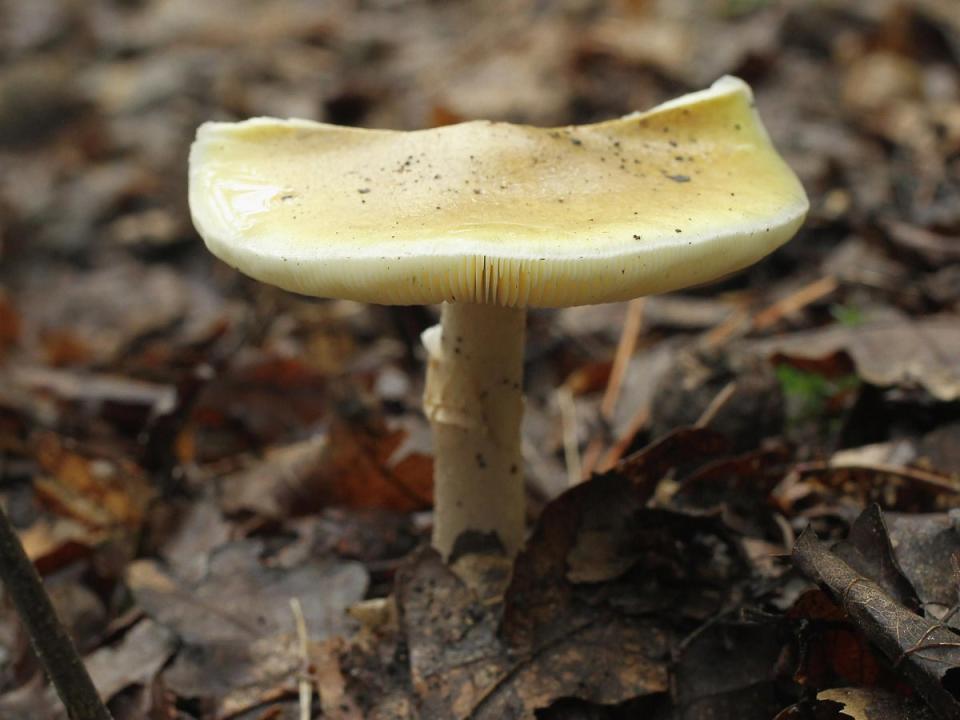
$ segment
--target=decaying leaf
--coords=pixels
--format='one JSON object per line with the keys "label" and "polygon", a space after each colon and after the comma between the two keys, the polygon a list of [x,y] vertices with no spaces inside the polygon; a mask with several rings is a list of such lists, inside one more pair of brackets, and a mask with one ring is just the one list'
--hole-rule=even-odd
{"label": "decaying leaf", "polygon": [[43,473],[36,481],[36,488],[41,498],[58,512],[91,528],[137,530],[142,522],[145,510],[155,491],[141,469],[132,461],[89,457],[71,449],[68,441],[51,433],[44,433],[37,436],[34,447],[35,457]]}
{"label": "decaying leaf", "polygon": [[708,624],[685,641],[678,654],[671,684],[678,717],[684,720],[767,720],[783,706],[783,699],[778,691],[778,680],[790,668],[794,638],[783,618],[760,617],[750,620],[722,620]]}
{"label": "decaying leaf", "polygon": [[820,692],[814,701],[793,706],[776,715],[775,720],[935,720],[936,716],[931,710],[915,700],[876,688],[837,688]]}
{"label": "decaying leaf", "polygon": [[15,344],[20,335],[20,319],[18,314],[9,295],[4,288],[0,285],[0,359],[4,356],[10,347]]}
{"label": "decaying leaf", "polygon": [[259,543],[250,541],[224,545],[212,556],[206,577],[186,583],[167,574],[159,564],[144,559],[130,565],[127,581],[137,601],[152,619],[173,631],[183,644],[171,668],[163,675],[168,686],[183,697],[205,697],[224,714],[262,702],[281,687],[285,692],[295,686],[295,675],[300,663],[289,602],[292,597],[299,598],[311,638],[322,639],[347,629],[346,608],[363,597],[368,575],[358,563],[313,559],[293,568],[271,567],[261,560],[263,549]]}
{"label": "decaying leaf", "polygon": [[498,637],[497,616],[441,562],[433,551],[420,554],[398,578],[398,600],[402,627],[409,647],[411,680],[427,716],[459,718],[532,718],[535,710],[576,689],[576,694],[590,701],[607,704],[621,702],[637,696],[666,691],[667,683],[665,664],[669,635],[652,622],[602,611],[593,621],[569,617],[569,624],[549,641],[532,648],[513,648]]}
{"label": "decaying leaf", "polygon": [[33,366],[12,366],[7,369],[10,384],[36,395],[52,397],[67,410],[84,414],[90,417],[102,417],[118,424],[122,423],[142,425],[153,416],[168,412],[175,405],[177,398],[176,388],[114,375],[50,369]]}
{"label": "decaying leaf", "polygon": [[[723,451],[724,439],[710,430],[682,428],[621,461],[617,469],[571,489],[544,509],[524,551],[517,558],[504,612],[503,633],[514,647],[533,649],[571,625],[567,614],[580,606],[575,600],[575,584],[621,579],[633,570],[623,589],[625,603],[636,608],[674,607],[677,599],[672,590],[710,574],[707,566],[696,563],[691,553],[702,553],[701,559],[715,555],[717,573],[740,571],[735,553],[716,535],[717,525],[710,520],[643,508],[662,478]],[[722,599],[706,587],[703,595],[682,593],[688,604],[678,610],[698,616],[722,605]],[[644,572],[641,568],[653,566],[659,573]]]}
{"label": "decaying leaf", "polygon": [[922,319],[913,319],[856,326],[837,325],[756,342],[751,349],[767,356],[776,355],[788,359],[796,358],[809,362],[843,352],[849,354],[860,377],[867,382],[880,386],[921,387],[942,402],[960,399],[960,364],[954,361],[960,354],[960,317],[946,314]]}
{"label": "decaying leaf", "polygon": [[100,648],[86,659],[85,663],[101,696],[108,700],[125,688],[133,684],[148,685],[176,650],[177,639],[173,632],[151,620],[145,619],[133,626],[116,645]]}
{"label": "decaying leaf", "polygon": [[[282,518],[303,502],[311,493],[316,496],[319,490],[318,474],[327,457],[328,441],[325,436],[319,435],[303,441],[284,446],[269,449],[261,460],[256,461],[249,467],[222,478],[218,483],[221,506],[226,513],[253,512],[268,518]],[[310,499],[314,503],[318,502],[315,497]]]}
{"label": "decaying leaf", "polygon": [[818,702],[825,705],[835,704],[840,706],[838,718],[847,716],[853,720],[933,720],[934,714],[922,705],[908,698],[873,689],[841,688],[821,692],[817,696]]}
{"label": "decaying leaf", "polygon": [[59,569],[82,557],[89,555],[95,545],[107,536],[102,530],[92,529],[68,518],[39,518],[34,524],[20,533],[20,538],[26,552],[42,575]]}
{"label": "decaying leaf", "polygon": [[248,353],[233,360],[224,371],[203,387],[187,420],[181,428],[177,442],[178,455],[181,462],[207,463],[257,450],[289,440],[291,436],[301,436],[304,428],[310,428],[328,412],[328,379],[297,359],[280,357],[267,353]]}
{"label": "decaying leaf", "polygon": [[[430,549],[413,554],[398,571],[395,587],[399,626],[392,634],[397,650],[386,665],[357,644],[345,658],[348,676],[400,678],[386,687],[377,679],[379,698],[403,697],[405,679],[426,717],[479,718],[561,717],[560,698],[575,698],[586,707],[639,709],[665,706],[671,653],[680,640],[680,628],[691,628],[716,613],[730,599],[722,590],[731,579],[747,573],[742,554],[717,519],[645,506],[660,480],[722,451],[723,439],[709,430],[682,429],[622,461],[615,470],[570,489],[546,506],[527,545],[515,563],[512,581],[501,599],[481,587],[472,589]],[[382,704],[370,703],[363,708],[373,717],[386,717]]]}
{"label": "decaying leaf", "polygon": [[222,479],[219,484],[222,508],[228,513],[251,512],[270,518],[282,518],[332,506],[359,509],[380,508],[406,512],[423,509],[430,505],[432,490],[432,459],[416,452],[396,457],[406,436],[402,430],[388,431],[382,424],[349,422],[337,419],[328,433],[284,446],[269,449],[262,460],[256,461],[249,467]]}
{"label": "decaying leaf", "polygon": [[[55,332],[61,336],[69,336],[72,342],[82,349],[82,359],[86,361],[105,361],[115,359],[143,337],[170,327],[185,317],[190,310],[190,292],[183,280],[172,270],[161,267],[147,269],[135,264],[126,263],[107,266],[79,281],[73,273],[65,272],[55,278],[43,275],[36,277],[28,291],[32,299],[28,319],[39,334]],[[48,291],[52,283],[60,289],[55,294]],[[72,321],[64,327],[63,319],[68,317]]]}
{"label": "decaying leaf", "polygon": [[785,507],[794,511],[801,511],[804,506],[818,507],[822,513],[825,506],[854,503],[857,508],[864,508],[875,502],[885,510],[905,512],[932,512],[957,506],[960,502],[960,482],[943,474],[919,469],[892,465],[872,465],[865,463],[848,464],[844,462],[815,462],[796,464],[784,486],[778,489],[778,494]]}
{"label": "decaying leaf", "polygon": [[960,518],[955,510],[948,514],[933,513],[912,515],[891,513],[887,515],[890,538],[901,568],[919,597],[925,613],[936,619],[943,619],[955,629],[960,631],[960,617],[956,612],[947,620],[945,616],[960,603],[960,576],[956,562],[960,557]]}
{"label": "decaying leaf", "polygon": [[919,612],[921,604],[913,587],[904,574],[894,550],[884,516],[878,505],[874,504],[863,511],[851,527],[847,539],[834,545],[832,552],[849,565],[853,570],[877,583],[886,593],[900,604],[914,612]]}
{"label": "decaying leaf", "polygon": [[746,535],[779,538],[780,532],[772,516],[765,511],[772,491],[783,478],[789,453],[784,446],[778,445],[708,463],[681,481],[670,500],[671,506],[691,511],[721,513],[726,525]]}
{"label": "decaying leaf", "polygon": [[787,613],[788,618],[803,621],[804,625],[798,635],[802,650],[799,663],[793,678],[802,686],[816,688],[842,685],[873,686],[893,684],[890,673],[870,645],[856,629],[842,609],[821,590],[813,589],[801,595]]}
{"label": "decaying leaf", "polygon": [[873,581],[858,573],[807,531],[798,539],[794,552],[794,559],[800,569],[825,589],[891,665],[909,681],[942,720],[960,717],[960,635],[934,621],[926,620],[902,606]]}

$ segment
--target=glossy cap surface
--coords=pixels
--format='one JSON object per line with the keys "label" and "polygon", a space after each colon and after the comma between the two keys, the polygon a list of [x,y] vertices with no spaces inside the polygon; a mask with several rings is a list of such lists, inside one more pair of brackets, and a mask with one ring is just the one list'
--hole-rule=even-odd
{"label": "glossy cap surface", "polygon": [[212,253],[249,276],[301,294],[387,304],[420,304],[460,301],[516,306],[558,307],[616,301],[702,283],[748,266],[791,238],[802,222],[809,206],[803,188],[773,147],[754,107],[749,86],[728,76],[704,91],[689,94],[645,112],[602,123],[551,129],[483,121],[412,132],[357,129],[305,121],[259,118],[237,123],[205,123],[199,130],[190,155],[190,205],[194,224]]}

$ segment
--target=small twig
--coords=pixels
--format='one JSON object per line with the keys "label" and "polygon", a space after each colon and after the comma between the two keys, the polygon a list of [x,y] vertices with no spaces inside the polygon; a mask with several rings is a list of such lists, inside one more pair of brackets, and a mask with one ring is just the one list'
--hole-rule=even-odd
{"label": "small twig", "polygon": [[593,473],[605,450],[605,442],[599,437],[595,437],[590,441],[582,454],[581,461],[582,466],[581,470],[583,479],[589,478]]}
{"label": "small twig", "polygon": [[601,414],[608,421],[612,420],[628,364],[635,350],[642,323],[645,298],[638,298],[631,301],[628,306],[623,328],[614,359],[606,389],[601,402]]}
{"label": "small twig", "polygon": [[699,428],[707,428],[722,408],[729,400],[736,390],[737,386],[736,381],[731,381],[721,389],[711,401],[700,417],[695,423],[694,427]]}
{"label": "small twig", "polygon": [[308,675],[309,659],[308,637],[306,623],[301,604],[298,598],[294,597],[290,599],[290,603],[299,642],[299,649],[302,665],[298,684],[301,720],[310,720],[312,712],[312,701],[313,689]]}
{"label": "small twig", "polygon": [[835,277],[828,275],[804,286],[795,292],[781,299],[768,307],[754,317],[752,324],[754,330],[762,330],[771,327],[784,317],[795,313],[815,302],[833,293],[840,285]]}
{"label": "small twig", "polygon": [[708,349],[715,349],[721,347],[735,336],[746,334],[750,327],[750,317],[747,310],[742,309],[735,312],[728,318],[711,329],[704,334],[701,341],[702,346]]}
{"label": "small twig", "polygon": [[68,712],[71,720],[111,720],[111,716],[101,700],[72,640],[58,618],[37,571],[24,550],[2,507],[0,507],[0,578],[10,595],[30,638],[33,648]]}
{"label": "small twig", "polygon": [[642,405],[631,420],[627,429],[623,434],[609,449],[596,468],[600,472],[605,472],[613,468],[622,457],[637,435],[647,424],[650,420],[650,409],[648,405]]}
{"label": "small twig", "polygon": [[577,485],[583,479],[581,462],[578,441],[576,407],[572,392],[566,387],[561,387],[557,392],[557,397],[561,418],[564,452],[569,486]]}

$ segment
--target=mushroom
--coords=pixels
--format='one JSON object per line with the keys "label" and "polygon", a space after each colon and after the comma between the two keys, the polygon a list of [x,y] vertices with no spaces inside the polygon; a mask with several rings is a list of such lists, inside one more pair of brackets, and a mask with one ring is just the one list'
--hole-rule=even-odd
{"label": "mushroom", "polygon": [[446,559],[490,541],[511,557],[521,548],[525,533],[521,438],[523,354],[526,308],[572,306],[619,301],[711,281],[752,264],[789,239],[801,225],[809,206],[802,185],[776,152],[756,112],[750,88],[740,79],[725,77],[706,90],[689,94],[644,112],[601,123],[550,129],[481,120],[414,132],[346,128],[308,121],[258,118],[236,123],[208,122],[200,128],[190,154],[189,200],[194,224],[213,254],[251,277],[300,294],[384,304],[443,304],[441,324],[422,335],[430,359],[423,402],[435,436],[435,519],[433,544]]}

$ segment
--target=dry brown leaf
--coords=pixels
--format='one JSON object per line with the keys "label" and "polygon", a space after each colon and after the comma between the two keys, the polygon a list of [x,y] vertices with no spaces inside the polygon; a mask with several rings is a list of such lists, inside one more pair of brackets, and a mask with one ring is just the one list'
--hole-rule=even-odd
{"label": "dry brown leaf", "polygon": [[62,514],[71,517],[92,528],[137,530],[141,525],[147,505],[155,495],[155,491],[142,471],[131,461],[91,458],[69,449],[62,438],[52,433],[38,434],[34,444],[35,457],[44,475],[35,479],[35,487],[42,500]]}
{"label": "dry brown leaf", "polygon": [[348,630],[345,609],[362,598],[367,586],[367,573],[360,564],[313,558],[293,567],[275,567],[265,563],[263,545],[253,540],[224,545],[211,554],[206,574],[201,578],[183,579],[169,575],[158,563],[142,559],[128,566],[127,582],[139,605],[152,618],[173,631],[183,646],[172,666],[163,673],[166,685],[183,697],[204,697],[214,703],[221,718],[295,691],[296,675],[301,663],[289,602],[293,596],[300,600],[310,637],[318,641]]}
{"label": "dry brown leaf", "polygon": [[848,717],[852,720],[933,720],[934,713],[914,700],[888,692],[872,688],[837,688],[818,693],[817,700],[823,703],[838,703],[842,709],[842,718]]}
{"label": "dry brown leaf", "polygon": [[[222,478],[218,483],[220,504],[225,513],[231,514],[246,511],[270,518],[284,518],[296,508],[303,509],[302,499],[310,494],[318,495],[316,477],[329,455],[329,444],[326,436],[318,435],[300,442],[268,449],[263,458],[249,467]],[[309,502],[315,506],[318,500],[315,496]]]}
{"label": "dry brown leaf", "polygon": [[432,459],[415,452],[396,459],[395,454],[402,446],[407,434],[401,430],[388,430],[377,425],[357,428],[345,423],[334,423],[329,436],[331,451],[328,466],[323,470],[328,480],[324,495],[327,503],[359,509],[368,508],[387,508],[406,512],[428,508],[432,500]]}
{"label": "dry brown leaf", "polygon": [[176,650],[177,641],[173,632],[149,619],[145,619],[136,624],[117,644],[102,647],[87,657],[85,663],[100,694],[107,701],[127,687],[135,684],[148,685]]}
{"label": "dry brown leaf", "polygon": [[66,518],[57,518],[53,520],[46,518],[40,518],[28,528],[18,533],[27,554],[42,575],[48,574],[68,565],[80,558],[89,555],[95,545],[106,538],[106,533],[92,529],[87,526]]}
{"label": "dry brown leaf", "polygon": [[[72,342],[86,349],[90,357],[100,361],[113,361],[134,342],[148,334],[169,328],[188,313],[191,299],[189,289],[177,273],[165,267],[147,268],[132,264],[122,264],[103,268],[84,275],[82,279],[71,273],[33,278],[27,297],[31,299],[30,312],[25,321],[39,333],[53,331],[70,337]],[[51,286],[57,286],[57,292],[51,292]]]}
{"label": "dry brown leaf", "polygon": [[330,720],[364,720],[363,716],[352,698],[347,691],[347,680],[344,676],[338,655],[344,650],[345,642],[340,638],[334,638],[325,642],[312,644],[309,651],[310,665],[320,702],[320,706],[324,717]]}
{"label": "dry brown leaf", "polygon": [[292,444],[269,449],[262,460],[220,480],[221,507],[228,513],[253,512],[265,517],[281,518],[294,514],[301,514],[332,506],[356,509],[387,509],[405,512],[429,508],[432,495],[432,458],[416,452],[410,452],[396,458],[407,434],[401,430],[389,431],[377,424],[356,424],[337,419],[327,435],[320,435]]}
{"label": "dry brown leaf", "polygon": [[507,717],[533,719],[535,710],[572,693],[600,703],[616,703],[641,695],[664,692],[667,688],[667,672],[662,660],[668,648],[668,635],[655,621],[607,612],[591,621],[569,622],[562,633],[534,648],[513,648],[498,636],[494,610],[461,582],[432,550],[417,554],[398,574],[397,600],[400,608],[401,628],[410,649],[411,683],[426,717],[491,720]]}
{"label": "dry brown leaf", "polygon": [[944,625],[921,617],[901,605],[870,578],[860,574],[816,538],[813,532],[808,530],[799,537],[793,552],[794,562],[802,572],[821,586],[842,609],[852,622],[894,669],[943,719],[960,717],[960,701],[956,680],[960,666],[960,638]]}
{"label": "dry brown leaf", "polygon": [[786,360],[798,359],[806,361],[826,360],[837,353],[847,353],[853,361],[857,373],[865,381],[878,386],[921,387],[939,400],[949,402],[960,398],[960,317],[948,314],[924,318],[912,318],[859,326],[833,325],[820,329],[796,333],[748,344],[749,351],[768,356],[778,356]]}

